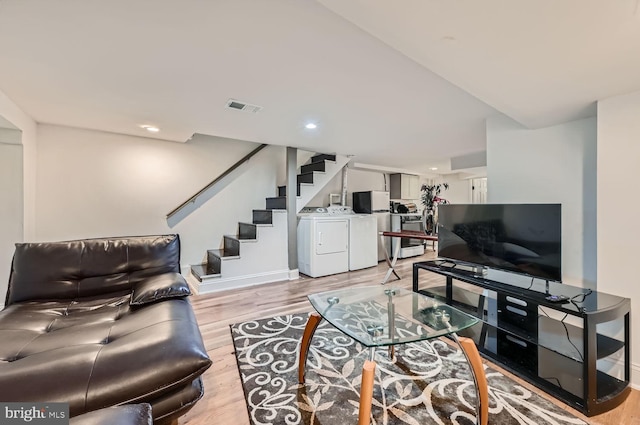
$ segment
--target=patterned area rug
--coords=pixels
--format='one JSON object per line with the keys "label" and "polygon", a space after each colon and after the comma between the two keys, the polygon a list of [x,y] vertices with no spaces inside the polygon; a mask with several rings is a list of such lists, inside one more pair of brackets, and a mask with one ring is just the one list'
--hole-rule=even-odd
{"label": "patterned area rug", "polygon": [[[308,315],[296,314],[231,325],[237,360],[252,425],[285,424],[343,425],[357,423],[359,393],[361,381],[361,368],[368,355],[368,350],[324,321],[319,326],[312,340],[306,370],[306,384],[298,385],[297,378],[299,345]],[[475,390],[469,369],[462,353],[443,340],[435,340],[397,346],[395,359],[390,360],[385,349],[378,349],[375,358],[377,365],[375,378],[372,411],[372,424],[445,424],[460,425],[475,424]],[[490,389],[489,425],[518,424],[527,425],[550,424],[557,425],[586,423],[521,386],[497,371],[487,368],[486,372]],[[413,331],[408,324],[404,331]]]}

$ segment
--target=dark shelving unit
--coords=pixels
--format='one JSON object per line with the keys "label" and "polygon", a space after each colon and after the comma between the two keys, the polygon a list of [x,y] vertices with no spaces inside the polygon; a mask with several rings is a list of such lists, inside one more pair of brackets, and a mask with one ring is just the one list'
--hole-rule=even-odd
{"label": "dark shelving unit", "polygon": [[[473,338],[482,354],[514,373],[589,416],[607,411],[622,403],[630,391],[630,344],[629,299],[560,283],[541,280],[524,283],[518,279],[508,283],[492,280],[483,275],[450,262],[437,260],[413,263],[413,291],[434,297],[479,318],[481,322],[473,328],[467,329],[465,335]],[[420,287],[419,276],[420,269],[446,276],[446,284]],[[611,374],[598,368],[596,362],[617,355],[620,371]],[[597,325],[613,321],[620,324],[621,335],[610,336],[598,332]],[[570,301],[562,304],[550,302],[544,298],[549,294],[568,296]]]}

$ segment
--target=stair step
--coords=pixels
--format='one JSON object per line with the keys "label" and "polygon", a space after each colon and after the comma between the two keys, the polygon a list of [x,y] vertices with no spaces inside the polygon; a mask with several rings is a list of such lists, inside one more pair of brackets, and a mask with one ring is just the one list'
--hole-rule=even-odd
{"label": "stair step", "polygon": [[266,209],[268,210],[279,209],[286,209],[286,197],[282,196],[280,197],[266,198]]}
{"label": "stair step", "polygon": [[203,278],[221,277],[220,273],[215,271],[214,269],[207,264],[200,264],[196,265],[190,265],[191,272],[196,278],[198,281],[202,281]]}
{"label": "stair step", "polygon": [[238,239],[243,240],[257,240],[257,226],[252,223],[238,222]]}
{"label": "stair step", "polygon": [[[278,186],[278,196],[281,197],[285,197],[286,195],[286,186]],[[299,184],[297,184],[297,188],[296,195],[299,196],[300,196],[300,189],[301,185]]]}
{"label": "stair step", "polygon": [[314,181],[314,175],[313,177],[314,172],[309,172],[307,173],[302,173],[297,175],[297,182],[298,184],[303,183],[313,183]]}
{"label": "stair step", "polygon": [[311,158],[311,162],[314,163],[321,162],[325,160],[334,161],[336,161],[336,155],[324,154],[319,154],[317,155],[316,155]]}
{"label": "stair step", "polygon": [[234,259],[238,259],[241,257],[238,255],[233,255],[233,253],[225,252],[225,249],[213,249],[207,251],[207,255],[208,263],[216,269],[215,262],[223,259],[226,260]]}
{"label": "stair step", "polygon": [[[221,267],[222,267],[220,255],[214,255],[216,254],[212,250],[208,250],[207,253],[207,265],[208,269],[215,273],[221,273]],[[215,250],[218,251],[220,250]]]}
{"label": "stair step", "polygon": [[263,210],[256,210],[254,209],[252,213],[252,220],[254,224],[273,224],[272,211],[267,209]]}
{"label": "stair step", "polygon": [[239,240],[236,236],[230,235],[223,235],[223,250],[226,255],[224,256],[240,256],[240,244]]}
{"label": "stair step", "polygon": [[326,163],[324,160],[320,162],[313,162],[309,164],[303,165],[301,168],[301,173],[306,173],[314,171],[325,172],[326,170]]}

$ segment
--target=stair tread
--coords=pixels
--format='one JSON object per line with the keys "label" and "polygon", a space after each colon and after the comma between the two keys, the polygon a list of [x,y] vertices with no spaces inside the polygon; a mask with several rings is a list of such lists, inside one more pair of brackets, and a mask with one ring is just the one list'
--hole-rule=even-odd
{"label": "stair tread", "polygon": [[199,281],[202,281],[202,278],[206,278],[219,277],[222,275],[219,273],[211,273],[209,269],[208,271],[208,266],[205,262],[205,264],[191,265],[190,267],[191,271]]}
{"label": "stair tread", "polygon": [[266,198],[266,209],[268,210],[281,209],[286,209],[286,196],[278,196],[274,197],[270,197]]}
{"label": "stair tread", "polygon": [[268,225],[273,224],[273,220],[272,215],[273,215],[272,210],[260,209],[252,209],[252,222],[257,225],[264,224]]}
{"label": "stair tread", "polygon": [[[302,186],[302,185],[309,186],[314,186],[314,183],[310,183],[302,182],[301,183],[297,183],[297,185]],[[278,188],[284,188],[287,186],[285,185],[280,185],[282,186],[278,186]]]}
{"label": "stair tread", "polygon": [[257,240],[257,226],[253,223],[242,222],[238,222],[237,232],[237,236],[239,240],[246,241]]}
{"label": "stair tread", "polygon": [[334,154],[329,154],[319,153],[311,157],[310,161],[312,162],[310,163],[316,163],[328,160],[333,160],[333,161],[337,160],[337,156]]}
{"label": "stair tread", "polygon": [[[278,186],[278,190],[277,192],[279,196],[282,196],[286,197],[286,190],[287,186],[285,185],[281,185],[283,186]],[[296,186],[296,196],[300,196],[301,184],[302,183],[297,183]]]}
{"label": "stair tread", "polygon": [[240,255],[228,255],[225,251],[224,249],[213,249],[207,251],[220,258],[221,259],[236,259],[240,258]]}
{"label": "stair tread", "polygon": [[234,235],[229,234],[223,236],[226,237],[234,239],[238,241],[239,242],[252,242],[257,241],[257,238],[242,238],[238,235]]}

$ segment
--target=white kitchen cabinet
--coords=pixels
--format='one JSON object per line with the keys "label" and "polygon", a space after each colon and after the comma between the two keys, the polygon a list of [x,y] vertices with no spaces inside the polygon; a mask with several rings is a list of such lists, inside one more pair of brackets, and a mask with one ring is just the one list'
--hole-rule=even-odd
{"label": "white kitchen cabinet", "polygon": [[415,200],[420,198],[420,189],[419,176],[407,174],[390,174],[390,199],[398,199]]}

